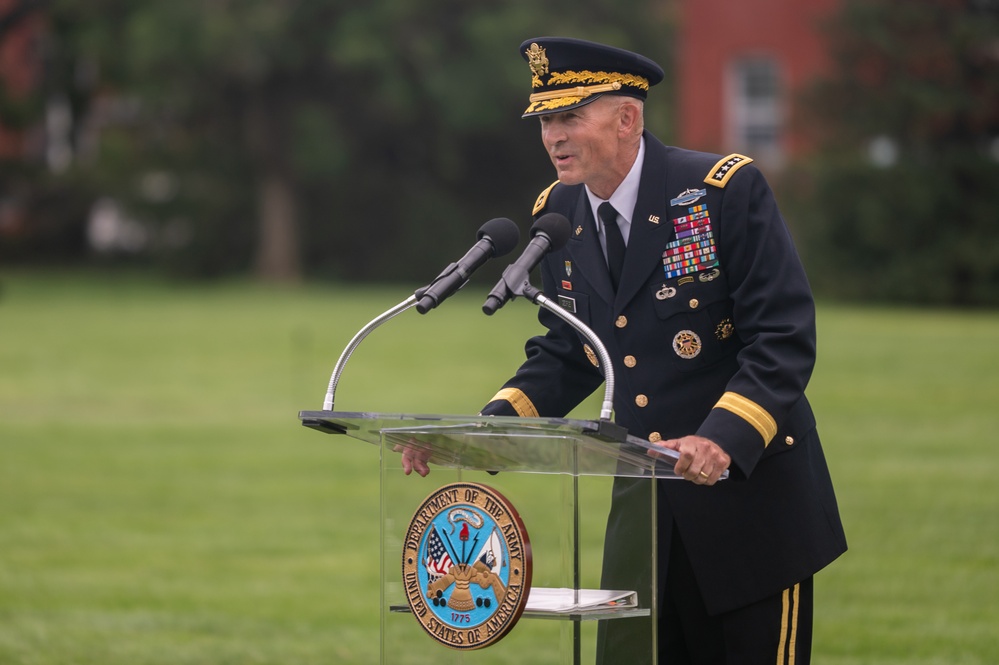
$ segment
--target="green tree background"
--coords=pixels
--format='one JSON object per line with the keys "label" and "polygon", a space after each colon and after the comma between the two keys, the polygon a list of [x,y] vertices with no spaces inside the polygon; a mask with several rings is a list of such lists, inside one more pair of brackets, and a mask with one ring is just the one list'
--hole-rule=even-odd
{"label": "green tree background", "polygon": [[[667,80],[652,92],[648,125],[668,143],[673,137],[674,0],[618,0],[530,2],[514,0],[349,3],[344,0],[204,0],[196,3],[165,0],[21,0],[18,7],[42,9],[48,20],[45,85],[35,100],[13,102],[0,93],[3,123],[25,126],[60,100],[71,110],[74,159],[68,169],[55,173],[41,164],[0,164],[0,195],[27,198],[32,205],[32,233],[0,239],[0,260],[93,262],[86,249],[86,220],[98,200],[111,199],[147,230],[141,253],[120,252],[115,260],[152,264],[173,274],[198,278],[245,273],[272,280],[426,281],[468,247],[478,226],[491,217],[511,217],[526,231],[530,203],[555,176],[541,148],[536,123],[519,119],[528,93],[528,71],[516,48],[524,38],[556,33],[621,44],[651,56],[667,69]],[[846,0],[828,29],[834,71],[799,100],[816,150],[781,174],[772,175],[819,295],[848,299],[967,305],[999,305],[999,4],[993,0]]]}
{"label": "green tree background", "polygon": [[[516,50],[524,38],[554,33],[626,43],[665,62],[669,57],[670,16],[650,2],[602,0],[590,3],[450,0],[354,2],[339,0],[177,2],[170,0],[54,0],[49,7],[53,30],[51,86],[72,91],[74,117],[99,129],[99,147],[61,178],[97,195],[111,196],[135,216],[158,229],[150,251],[158,264],[183,275],[204,276],[252,271],[265,279],[288,280],[310,277],[391,281],[428,279],[469,246],[479,225],[494,216],[510,217],[526,229],[535,196],[554,176],[541,147],[536,124],[519,120],[529,89],[529,69]],[[665,103],[654,123],[664,132],[669,124]],[[83,205],[67,223],[79,226],[86,211]]]}
{"label": "green tree background", "polygon": [[922,0],[900,3],[889,0],[849,0],[828,28],[837,70],[831,77],[816,84],[804,99],[810,131],[819,149],[789,173],[786,189],[816,291],[847,299],[967,306],[999,304],[999,10],[999,3],[983,0]]}

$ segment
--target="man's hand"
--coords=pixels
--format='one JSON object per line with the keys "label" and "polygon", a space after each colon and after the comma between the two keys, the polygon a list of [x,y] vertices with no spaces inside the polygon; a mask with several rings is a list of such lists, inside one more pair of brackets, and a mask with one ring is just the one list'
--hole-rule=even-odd
{"label": "man's hand", "polygon": [[404,444],[397,445],[392,449],[403,454],[401,460],[404,474],[408,476],[415,470],[422,477],[426,477],[430,471],[427,461],[431,455],[430,451],[425,448],[418,445],[413,440],[412,445]]}
{"label": "man's hand", "polygon": [[719,479],[722,473],[730,467],[731,457],[719,446],[712,441],[703,437],[690,435],[677,439],[665,440],[654,444],[679,452],[680,456],[674,467],[675,473],[687,480],[700,485],[714,485]]}

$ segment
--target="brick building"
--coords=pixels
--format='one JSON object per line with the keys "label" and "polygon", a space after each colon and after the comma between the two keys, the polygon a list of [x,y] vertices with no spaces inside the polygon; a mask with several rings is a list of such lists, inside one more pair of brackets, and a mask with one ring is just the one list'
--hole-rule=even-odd
{"label": "brick building", "polygon": [[[0,0],[0,111],[25,102],[36,92],[42,83],[44,72],[42,45],[45,17],[37,10],[39,3],[28,0]],[[22,159],[30,151],[27,142],[30,134],[19,127],[12,127],[9,119],[0,115],[0,159]]]}
{"label": "brick building", "polygon": [[827,50],[821,31],[821,22],[835,11],[840,0],[678,0],[679,40],[677,54],[678,144],[690,148],[724,153],[737,152],[748,154],[770,168],[779,168],[787,159],[807,150],[807,145],[793,130],[796,91],[828,66]]}

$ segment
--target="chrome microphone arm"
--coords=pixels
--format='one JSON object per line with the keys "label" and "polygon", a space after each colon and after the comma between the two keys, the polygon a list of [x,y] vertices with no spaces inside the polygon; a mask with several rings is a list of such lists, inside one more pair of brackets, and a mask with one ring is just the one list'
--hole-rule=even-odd
{"label": "chrome microphone arm", "polygon": [[604,370],[605,388],[600,417],[601,421],[611,421],[613,413],[613,397],[615,386],[615,376],[610,356],[605,346],[593,330],[572,314],[547,297],[540,291],[525,281],[515,289],[517,295],[521,295],[551,312],[557,316],[586,338],[592,345]]}
{"label": "chrome microphone arm", "polygon": [[415,295],[411,295],[405,300],[374,319],[362,328],[352,339],[342,353],[331,376],[323,407],[323,411],[332,411],[333,407],[336,388],[345,365],[353,352],[364,338],[379,326],[417,304],[418,300]]}

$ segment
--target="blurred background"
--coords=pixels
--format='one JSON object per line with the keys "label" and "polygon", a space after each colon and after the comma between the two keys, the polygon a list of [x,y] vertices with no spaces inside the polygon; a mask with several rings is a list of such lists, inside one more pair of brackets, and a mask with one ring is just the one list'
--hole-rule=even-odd
{"label": "blurred background", "polygon": [[363,5],[335,0],[202,0],[0,0],[0,260],[5,265],[137,265],[192,280],[242,274],[269,281],[330,280],[406,281],[432,275],[466,248],[480,223],[506,215],[526,229],[534,196],[554,178],[534,122],[519,120],[528,92],[528,68],[516,48],[527,37],[554,33],[605,41],[649,55],[664,66],[668,77],[650,96],[648,125],[666,143],[723,153],[740,152],[755,157],[774,184],[820,296],[957,305],[999,304],[999,186],[999,4],[994,0],[755,0],[664,0],[524,1],[384,0]]}
{"label": "blurred background", "polygon": [[[518,45],[531,36],[564,35],[612,43],[650,56],[667,71],[646,104],[647,125],[664,142],[694,149],[752,155],[775,189],[818,298],[819,357],[810,387],[851,550],[816,579],[815,663],[851,664],[992,665],[999,661],[999,440],[999,0],[368,0],[0,0],[0,664],[371,663],[379,659],[378,449],[301,428],[297,411],[319,409],[335,361],[355,332],[467,251],[483,221],[509,216],[526,234],[535,197],[555,179],[535,121],[522,120],[531,76]],[[523,340],[539,331],[535,309],[519,301],[486,318],[480,304],[506,260],[487,263],[443,308],[399,317],[365,341],[342,377],[337,409],[474,414],[523,359]],[[527,664],[536,650],[527,630],[512,633]],[[575,415],[596,418],[595,399]]]}

